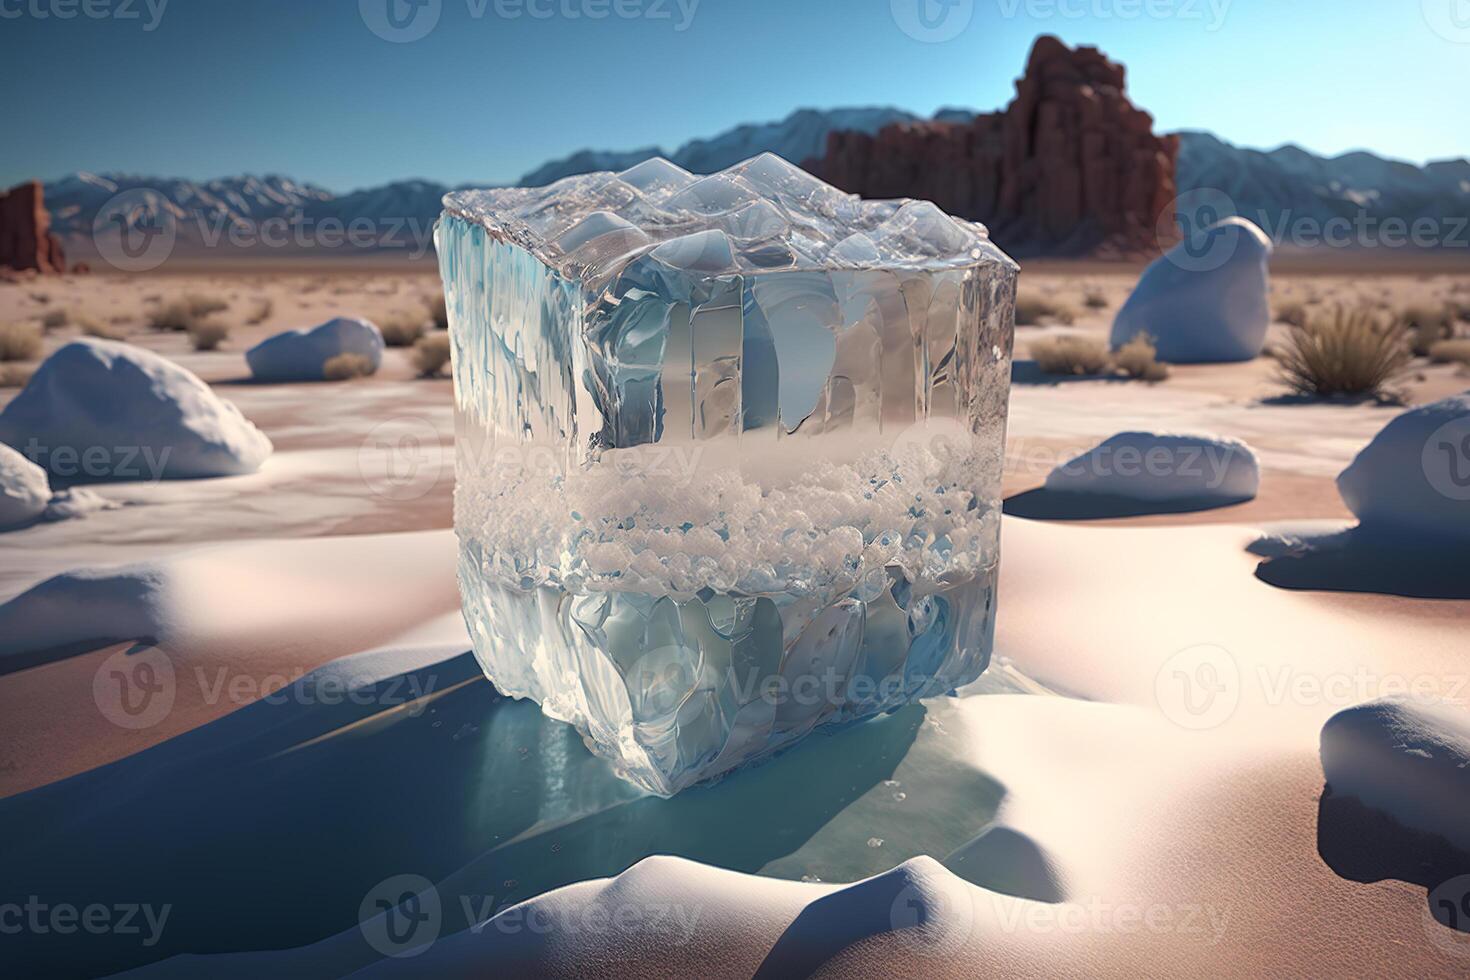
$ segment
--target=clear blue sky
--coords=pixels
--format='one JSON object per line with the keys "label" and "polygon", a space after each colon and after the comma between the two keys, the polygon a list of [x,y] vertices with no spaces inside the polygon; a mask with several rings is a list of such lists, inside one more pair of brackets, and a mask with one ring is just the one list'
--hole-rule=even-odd
{"label": "clear blue sky", "polygon": [[[991,109],[1007,102],[1033,36],[1049,31],[1072,43],[1093,43],[1128,66],[1130,91],[1163,130],[1205,128],[1242,145],[1272,147],[1291,140],[1320,153],[1362,148],[1417,162],[1470,154],[1470,43],[1456,43],[1430,28],[1418,0],[955,0],[972,6],[969,25],[948,41],[924,44],[898,28],[893,8],[916,0],[698,0],[686,30],[676,30],[693,0],[441,0],[437,26],[419,41],[392,44],[369,30],[362,9],[382,11],[384,0],[168,0],[156,22],[146,0],[0,0],[1,131],[0,182],[86,170],[196,177],[278,171],[340,192],[397,178],[424,177],[455,183],[510,181],[545,160],[584,147],[674,146],[742,122],[778,119],[797,107],[886,104],[926,113],[946,104]],[[137,19],[89,18],[110,4],[138,14]],[[596,12],[601,4],[606,19],[567,18],[562,11]]]}

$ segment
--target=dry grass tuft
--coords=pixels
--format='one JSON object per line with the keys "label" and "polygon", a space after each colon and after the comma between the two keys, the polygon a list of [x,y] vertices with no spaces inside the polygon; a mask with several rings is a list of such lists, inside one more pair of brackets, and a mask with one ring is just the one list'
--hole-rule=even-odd
{"label": "dry grass tuft", "polygon": [[196,322],[189,328],[188,332],[193,348],[197,351],[215,351],[229,335],[231,329],[227,324],[211,319],[204,319]]}
{"label": "dry grass tuft", "polygon": [[29,381],[35,369],[28,365],[13,363],[0,363],[0,388],[17,388],[24,387]]}
{"label": "dry grass tuft", "polygon": [[1470,338],[1457,339],[1440,341],[1430,348],[1429,355],[1432,361],[1439,364],[1454,363],[1470,366]]}
{"label": "dry grass tuft", "polygon": [[181,299],[166,303],[148,314],[149,324],[153,330],[191,332],[208,317],[229,308],[229,303],[214,296],[190,294]]}
{"label": "dry grass tuft", "polygon": [[1015,321],[1018,326],[1030,326],[1039,325],[1046,321],[1052,321],[1065,325],[1071,325],[1075,320],[1075,311],[1068,307],[1038,293],[1027,291],[1020,291],[1015,302]]}
{"label": "dry grass tuft", "polygon": [[1030,353],[1040,369],[1047,374],[1077,376],[1094,376],[1102,374],[1108,366],[1109,358],[1107,348],[1101,341],[1091,338],[1071,336],[1038,339],[1030,345]]}
{"label": "dry grass tuft", "polygon": [[1099,310],[1108,308],[1110,303],[1105,293],[1099,290],[1090,290],[1085,293],[1083,303],[1088,309]]}
{"label": "dry grass tuft", "polygon": [[443,332],[436,332],[421,338],[415,343],[412,356],[414,365],[422,377],[429,378],[438,377],[450,360],[450,336]]}
{"label": "dry grass tuft", "polygon": [[1141,333],[1115,351],[1112,360],[1114,368],[1129,378],[1151,382],[1158,382],[1166,379],[1169,375],[1169,366],[1157,360],[1157,350],[1152,337],[1145,333]]}
{"label": "dry grass tuft", "polygon": [[1445,340],[1453,339],[1455,335],[1455,317],[1450,307],[1410,306],[1401,312],[1399,319],[1407,329],[1413,353],[1418,356],[1427,356],[1434,345]]}
{"label": "dry grass tuft", "polygon": [[76,323],[81,333],[85,336],[94,337],[99,339],[117,341],[124,339],[126,332],[111,325],[89,317],[80,316],[76,318]]}
{"label": "dry grass tuft", "polygon": [[435,329],[442,330],[448,329],[447,303],[445,298],[441,293],[432,297],[428,303],[428,312],[430,321],[434,324]]}
{"label": "dry grass tuft", "polygon": [[47,311],[40,319],[40,325],[46,332],[63,327],[67,325],[69,321],[69,316],[66,310],[59,309]]}
{"label": "dry grass tuft", "polygon": [[1311,313],[1306,303],[1298,300],[1287,300],[1275,306],[1274,319],[1278,322],[1301,328],[1306,325],[1310,317]]}
{"label": "dry grass tuft", "polygon": [[266,298],[258,302],[255,309],[246,319],[246,325],[258,325],[270,318],[274,310],[273,300]]}
{"label": "dry grass tuft", "polygon": [[1334,313],[1314,316],[1305,327],[1293,328],[1279,352],[1278,361],[1282,380],[1297,394],[1316,397],[1372,395],[1381,398],[1392,398],[1389,385],[1405,371],[1412,359],[1407,328],[1401,321],[1383,321],[1368,308],[1338,308]]}
{"label": "dry grass tuft", "polygon": [[388,347],[406,347],[413,346],[425,332],[425,323],[408,316],[393,316],[382,321],[378,326]]}
{"label": "dry grass tuft", "polygon": [[0,361],[21,361],[35,359],[42,349],[42,329],[33,323],[0,323]]}
{"label": "dry grass tuft", "polygon": [[371,360],[364,355],[352,353],[343,353],[328,359],[323,366],[323,378],[328,381],[347,381],[372,375],[376,369]]}

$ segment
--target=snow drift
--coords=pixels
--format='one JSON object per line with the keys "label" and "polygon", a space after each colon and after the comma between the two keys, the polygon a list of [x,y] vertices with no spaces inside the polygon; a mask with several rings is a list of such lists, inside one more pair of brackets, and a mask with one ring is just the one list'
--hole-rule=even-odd
{"label": "snow drift", "polygon": [[255,472],[273,449],[270,441],[234,405],[220,398],[194,374],[148,350],[115,341],[82,338],[60,348],[44,361],[25,388],[0,413],[0,440],[16,448],[59,478],[74,482],[214,477]]}

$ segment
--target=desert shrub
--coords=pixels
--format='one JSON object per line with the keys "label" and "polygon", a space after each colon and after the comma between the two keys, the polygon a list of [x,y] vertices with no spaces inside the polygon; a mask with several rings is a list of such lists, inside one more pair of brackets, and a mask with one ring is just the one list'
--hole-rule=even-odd
{"label": "desert shrub", "polygon": [[247,325],[257,325],[270,318],[274,309],[272,300],[268,298],[264,298],[258,302],[253,312],[247,317],[246,321]]}
{"label": "desert shrub", "polygon": [[1457,363],[1470,366],[1470,338],[1442,340],[1430,347],[1429,356],[1434,363]]}
{"label": "desert shrub", "polygon": [[69,321],[69,316],[66,310],[56,309],[48,311],[42,315],[40,322],[42,329],[48,331],[60,328],[67,325]]}
{"label": "desert shrub", "polygon": [[329,381],[344,381],[368,376],[374,373],[376,369],[371,360],[364,355],[353,353],[342,353],[327,360],[323,367],[323,378]]}
{"label": "desert shrub", "polygon": [[447,333],[436,332],[420,338],[415,344],[413,351],[413,362],[420,375],[427,378],[437,377],[450,360],[450,339]]}
{"label": "desert shrub", "polygon": [[31,323],[0,323],[0,361],[20,361],[34,359],[40,352],[43,341],[41,328]]}
{"label": "desert shrub", "polygon": [[1096,339],[1073,336],[1062,336],[1035,341],[1030,346],[1030,353],[1042,371],[1048,374],[1087,376],[1099,375],[1107,368],[1109,361],[1108,352],[1104,344]]}
{"label": "desert shrub", "polygon": [[1296,327],[1301,327],[1305,326],[1310,316],[1310,312],[1306,303],[1298,300],[1286,300],[1276,305],[1274,312],[1274,319],[1279,322]]}
{"label": "desert shrub", "polygon": [[187,332],[192,330],[209,316],[228,309],[228,303],[216,297],[194,294],[189,294],[180,299],[163,304],[148,314],[149,324],[154,330]]}
{"label": "desert shrub", "polygon": [[197,351],[214,351],[228,337],[230,330],[228,325],[217,320],[209,319],[203,319],[192,324],[188,331],[193,348]]}
{"label": "desert shrub", "polygon": [[29,365],[14,363],[0,363],[0,388],[15,388],[24,387],[29,381],[34,371]]}
{"label": "desert shrub", "polygon": [[1157,350],[1152,337],[1145,333],[1141,333],[1115,351],[1112,359],[1114,368],[1127,377],[1150,382],[1162,381],[1169,376],[1169,366],[1157,360]]}
{"label": "desert shrub", "polygon": [[447,304],[444,296],[440,294],[432,297],[428,303],[428,310],[429,318],[436,329],[443,330],[448,328]]}
{"label": "desert shrub", "polygon": [[1436,343],[1453,338],[1455,333],[1454,316],[1449,307],[1411,306],[1400,312],[1400,319],[1407,330],[1413,354],[1425,357]]}
{"label": "desert shrub", "polygon": [[425,329],[423,322],[404,316],[396,316],[384,320],[379,324],[380,330],[387,346],[394,347],[406,347],[414,345],[419,338],[423,336]]}
{"label": "desert shrub", "polygon": [[124,331],[110,324],[102,322],[91,317],[79,316],[76,320],[76,324],[83,335],[106,340],[121,340],[125,335]]}
{"label": "desert shrub", "polygon": [[1108,308],[1110,304],[1108,299],[1102,291],[1098,290],[1089,290],[1084,295],[1084,306],[1090,309],[1098,310]]}
{"label": "desert shrub", "polygon": [[161,305],[148,313],[148,323],[152,329],[160,331],[187,331],[197,320],[184,302],[176,301]]}
{"label": "desert shrub", "polygon": [[1067,326],[1075,321],[1075,311],[1045,296],[1029,291],[1023,291],[1018,293],[1015,303],[1015,321],[1018,326],[1027,326],[1038,325],[1049,319]]}
{"label": "desert shrub", "polygon": [[199,294],[190,294],[184,297],[184,302],[192,313],[198,317],[203,317],[229,309],[229,302],[217,297]]}
{"label": "desert shrub", "polygon": [[1406,369],[1412,359],[1406,326],[1400,321],[1383,321],[1368,308],[1339,308],[1334,312],[1313,317],[1306,326],[1293,328],[1279,351],[1278,364],[1282,379],[1295,393],[1311,396],[1362,395],[1389,396],[1388,385]]}

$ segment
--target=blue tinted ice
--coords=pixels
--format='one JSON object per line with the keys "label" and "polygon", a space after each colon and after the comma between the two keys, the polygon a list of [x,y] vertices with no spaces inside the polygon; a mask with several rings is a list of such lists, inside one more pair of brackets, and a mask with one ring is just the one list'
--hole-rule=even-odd
{"label": "blue tinted ice", "polygon": [[624,172],[571,177],[550,186],[450,193],[436,236],[452,329],[458,452],[455,513],[464,608],[478,658],[501,691],[538,700],[547,714],[571,723],[629,780],[663,795],[761,758],[820,726],[851,722],[972,681],[988,663],[994,623],[1000,488],[1017,270],[976,224],[952,219],[925,201],[859,201],[769,153],[705,178],[656,159]]}

